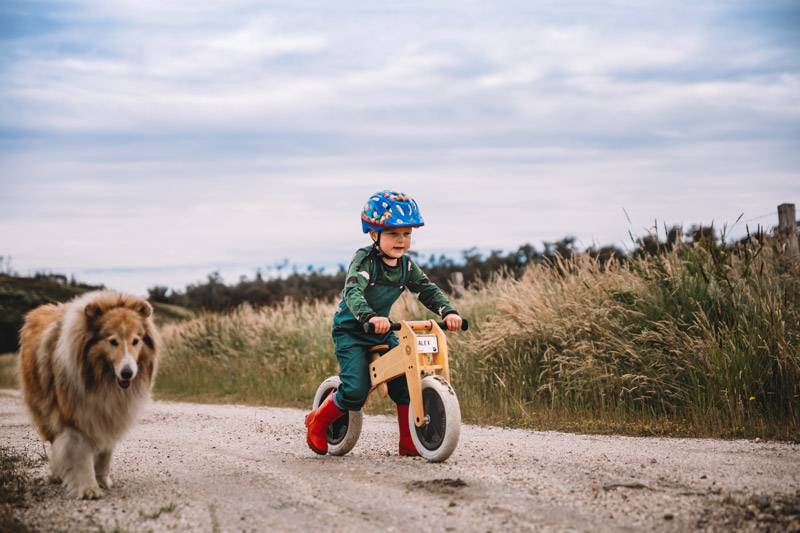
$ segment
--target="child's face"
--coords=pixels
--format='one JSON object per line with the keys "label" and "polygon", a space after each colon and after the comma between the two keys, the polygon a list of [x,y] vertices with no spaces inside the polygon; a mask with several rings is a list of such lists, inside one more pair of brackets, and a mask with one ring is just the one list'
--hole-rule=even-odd
{"label": "child's face", "polygon": [[[399,258],[403,256],[411,246],[411,242],[412,228],[399,228],[386,230],[381,233],[380,240],[380,248],[383,254],[392,258]],[[377,233],[371,232],[373,240],[377,239]]]}

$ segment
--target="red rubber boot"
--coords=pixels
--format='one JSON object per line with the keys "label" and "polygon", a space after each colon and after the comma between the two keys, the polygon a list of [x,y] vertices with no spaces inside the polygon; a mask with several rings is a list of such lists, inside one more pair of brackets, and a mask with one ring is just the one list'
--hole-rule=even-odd
{"label": "red rubber boot", "polygon": [[399,442],[399,456],[420,456],[411,437],[408,412],[409,410],[409,404],[403,405],[397,404],[397,413],[400,437]]}
{"label": "red rubber boot", "polygon": [[330,393],[325,399],[319,407],[305,416],[305,424],[307,428],[307,444],[317,454],[325,455],[328,450],[328,446],[326,432],[331,423],[344,415],[344,411],[340,410],[333,400],[334,393]]}

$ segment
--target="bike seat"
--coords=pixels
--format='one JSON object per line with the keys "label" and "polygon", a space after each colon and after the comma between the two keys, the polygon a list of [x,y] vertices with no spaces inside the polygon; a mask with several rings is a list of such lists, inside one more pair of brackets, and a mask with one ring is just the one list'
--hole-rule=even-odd
{"label": "bike seat", "polygon": [[387,344],[379,344],[381,345],[376,345],[369,348],[369,353],[377,353],[382,355],[383,354],[389,351],[389,345]]}

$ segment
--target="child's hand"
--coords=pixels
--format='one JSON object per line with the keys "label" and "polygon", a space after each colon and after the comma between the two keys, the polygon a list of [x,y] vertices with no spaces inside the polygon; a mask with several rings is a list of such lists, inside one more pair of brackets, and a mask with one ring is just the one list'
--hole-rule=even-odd
{"label": "child's hand", "polygon": [[[376,316],[371,318],[370,318],[368,322],[374,324],[375,333],[380,334],[385,334],[390,330],[391,324],[387,317],[382,317]],[[460,317],[459,322],[460,324]]]}
{"label": "child's hand", "polygon": [[462,323],[462,318],[457,314],[452,313],[443,318],[445,322],[449,331],[456,331],[460,330]]}

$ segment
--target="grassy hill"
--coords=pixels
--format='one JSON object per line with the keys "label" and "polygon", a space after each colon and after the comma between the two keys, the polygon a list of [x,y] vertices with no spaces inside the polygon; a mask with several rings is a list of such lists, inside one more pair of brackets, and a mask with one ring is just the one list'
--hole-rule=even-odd
{"label": "grassy hill", "polygon": [[88,285],[74,283],[70,283],[62,276],[51,276],[19,277],[0,273],[0,353],[16,351],[18,344],[18,332],[23,323],[24,315],[29,311],[42,304],[66,301],[80,294],[96,288]]}
{"label": "grassy hill", "polygon": [[[0,353],[17,351],[18,345],[18,333],[27,312],[42,304],[64,302],[86,292],[103,288],[72,281],[61,275],[39,275],[32,277],[23,277],[4,274],[0,274]],[[175,305],[156,303],[154,305],[156,318],[159,323],[184,320],[194,316],[193,312],[185,308]]]}

